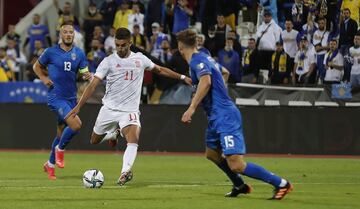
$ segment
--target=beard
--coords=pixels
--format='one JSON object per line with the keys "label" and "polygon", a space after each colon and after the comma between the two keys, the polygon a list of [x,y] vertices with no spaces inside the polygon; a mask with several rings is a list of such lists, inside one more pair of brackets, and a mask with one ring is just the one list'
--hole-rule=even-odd
{"label": "beard", "polygon": [[71,41],[65,41],[67,40],[63,38],[62,40],[63,44],[64,44],[69,47],[70,46],[73,44],[73,40],[75,39],[71,39]]}
{"label": "beard", "polygon": [[119,50],[117,53],[120,58],[125,58],[128,53],[127,51],[123,52],[119,52]]}

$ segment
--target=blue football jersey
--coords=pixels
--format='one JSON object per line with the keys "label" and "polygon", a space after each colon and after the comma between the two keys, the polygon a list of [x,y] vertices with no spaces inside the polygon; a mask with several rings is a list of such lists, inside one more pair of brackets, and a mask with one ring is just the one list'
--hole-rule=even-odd
{"label": "blue football jersey", "polygon": [[211,86],[209,91],[204,98],[202,102],[203,107],[209,117],[216,117],[221,114],[228,109],[225,107],[231,107],[235,106],[228,94],[227,89],[222,78],[221,67],[214,59],[205,53],[200,52],[193,54],[190,63],[190,72],[193,83],[196,87],[199,82],[201,76],[206,75],[211,75]]}
{"label": "blue football jersey", "polygon": [[87,60],[85,55],[83,51],[77,47],[73,47],[70,51],[65,51],[59,47],[61,45],[56,45],[45,50],[38,60],[40,64],[48,69],[49,78],[53,81],[53,86],[49,90],[49,97],[53,97],[67,99],[72,99],[76,98],[77,90],[76,82],[77,74],[79,70],[87,68]]}

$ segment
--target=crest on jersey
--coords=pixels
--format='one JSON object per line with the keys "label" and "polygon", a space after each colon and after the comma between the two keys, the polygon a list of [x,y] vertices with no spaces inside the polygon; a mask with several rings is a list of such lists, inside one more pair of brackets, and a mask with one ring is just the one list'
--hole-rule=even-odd
{"label": "crest on jersey", "polygon": [[139,60],[135,60],[135,65],[136,67],[140,67],[140,63],[141,64]]}
{"label": "crest on jersey", "polygon": [[71,54],[71,58],[74,62],[76,59],[76,54],[74,53]]}
{"label": "crest on jersey", "polygon": [[116,66],[116,68],[120,68],[122,66],[118,63]]}
{"label": "crest on jersey", "polygon": [[204,63],[200,63],[197,65],[197,69],[201,70],[202,69],[204,68]]}

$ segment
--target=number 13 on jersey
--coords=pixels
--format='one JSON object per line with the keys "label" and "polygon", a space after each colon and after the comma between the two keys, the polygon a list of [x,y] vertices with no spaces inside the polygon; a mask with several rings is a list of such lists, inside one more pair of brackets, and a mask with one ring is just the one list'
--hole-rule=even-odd
{"label": "number 13 on jersey", "polygon": [[64,62],[64,71],[71,71],[71,62]]}

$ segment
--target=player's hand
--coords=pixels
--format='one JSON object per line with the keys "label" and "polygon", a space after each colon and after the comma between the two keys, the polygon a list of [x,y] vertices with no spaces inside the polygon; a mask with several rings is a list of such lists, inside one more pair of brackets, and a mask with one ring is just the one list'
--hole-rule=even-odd
{"label": "player's hand", "polygon": [[45,77],[41,79],[45,86],[46,85],[49,89],[53,84],[52,80],[51,80],[48,78],[50,77]]}
{"label": "player's hand", "polygon": [[183,115],[181,121],[184,123],[189,123],[191,122],[191,118],[195,111],[195,109],[191,107],[189,107]]}
{"label": "player's hand", "polygon": [[76,106],[65,116],[65,120],[66,119],[70,117],[74,117],[80,112],[80,108],[77,106]]}
{"label": "player's hand", "polygon": [[83,76],[82,76],[84,80],[87,80],[88,81],[92,79],[93,78],[93,74],[89,72],[87,72],[83,73]]}
{"label": "player's hand", "polygon": [[189,85],[192,86],[192,79],[188,77],[185,77],[184,82]]}

